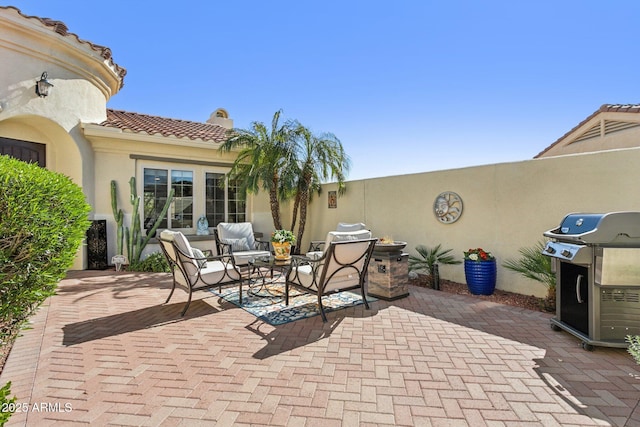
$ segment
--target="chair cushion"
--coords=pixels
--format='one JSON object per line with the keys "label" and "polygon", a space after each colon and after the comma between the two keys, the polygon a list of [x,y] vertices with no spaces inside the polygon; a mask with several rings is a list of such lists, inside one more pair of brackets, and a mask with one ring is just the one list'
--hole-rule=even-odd
{"label": "chair cushion", "polygon": [[[302,265],[294,268],[289,277],[291,279],[297,278],[295,282],[312,291],[317,292],[317,283],[319,276],[314,283],[311,265]],[[344,273],[335,275],[329,282],[329,284],[325,285],[325,292],[331,290],[351,287],[359,283],[359,277],[355,270],[351,270],[349,271],[344,271]],[[320,274],[321,267],[317,274]]]}
{"label": "chair cushion", "polygon": [[327,234],[324,248],[325,252],[328,248],[331,242],[335,242],[356,240],[371,239],[371,231],[367,230],[360,230],[358,231],[347,232],[335,231],[331,231]]}
{"label": "chair cushion", "polygon": [[[326,276],[329,278],[324,290],[325,292],[350,286],[358,285],[359,277],[358,271],[363,272],[364,266],[366,259],[363,255],[370,246],[370,241],[366,241],[358,242],[354,241],[353,243],[337,245],[334,248],[333,256],[323,262],[327,264],[326,271]],[[340,264],[353,264],[354,267],[342,268]]]}
{"label": "chair cushion", "polygon": [[254,250],[249,251],[235,252],[233,254],[234,261],[237,266],[242,266],[247,265],[250,259],[254,259],[260,257],[267,257],[271,255],[270,251]]}
{"label": "chair cushion", "polygon": [[168,230],[164,230],[161,234],[161,239],[165,239],[173,242],[176,246],[183,254],[178,254],[179,258],[187,273],[187,274],[192,275],[197,274],[197,270],[200,268],[197,262],[194,260],[195,256],[192,247],[182,232]]}
{"label": "chair cushion", "polygon": [[232,249],[234,252],[243,251],[248,251],[252,249],[249,245],[248,241],[246,237],[242,237],[244,238],[233,239],[231,238],[221,239],[221,242],[227,244],[231,245]]}
{"label": "chair cushion", "polygon": [[160,243],[164,249],[167,255],[173,263],[177,262],[177,255],[173,245],[173,232],[169,230],[163,230],[160,235]]}
{"label": "chair cushion", "polygon": [[222,222],[217,225],[217,230],[219,238],[222,242],[226,239],[239,239],[246,238],[249,249],[254,249],[256,245],[255,238],[253,232],[252,224],[250,222],[234,223],[222,223]]}
{"label": "chair cushion", "polygon": [[[207,262],[207,266],[200,271],[201,278],[204,283],[209,284],[226,283],[224,282],[240,279],[240,275],[237,270],[234,269],[232,263],[224,263],[218,260]],[[225,269],[228,276],[229,277],[225,277]],[[194,285],[198,285],[200,283],[195,283]]]}
{"label": "chair cushion", "polygon": [[366,227],[364,223],[356,223],[352,224],[339,222],[336,228],[336,231],[343,232],[351,232],[363,230],[366,230]]}

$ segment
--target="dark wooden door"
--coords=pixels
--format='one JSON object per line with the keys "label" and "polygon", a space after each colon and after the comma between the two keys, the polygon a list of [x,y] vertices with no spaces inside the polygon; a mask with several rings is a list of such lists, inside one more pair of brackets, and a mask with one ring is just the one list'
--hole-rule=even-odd
{"label": "dark wooden door", "polygon": [[0,137],[0,154],[7,155],[26,162],[35,163],[42,167],[46,167],[46,148],[45,144],[31,142],[2,137]]}

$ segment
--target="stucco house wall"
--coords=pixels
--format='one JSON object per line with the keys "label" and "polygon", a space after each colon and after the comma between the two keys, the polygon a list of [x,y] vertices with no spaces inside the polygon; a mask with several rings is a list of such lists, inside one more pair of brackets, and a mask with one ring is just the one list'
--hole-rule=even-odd
{"label": "stucco house wall", "polygon": [[[194,174],[194,217],[199,217],[204,211],[205,190],[203,185],[204,173],[209,172],[227,173],[234,159],[234,154],[223,154],[218,150],[219,144],[198,140],[186,140],[179,138],[124,132],[98,125],[84,124],[84,133],[90,141],[94,151],[95,165],[95,186],[94,219],[107,219],[108,239],[108,258],[116,254],[116,225],[112,211],[110,190],[112,179],[117,183],[117,204],[126,214],[125,224],[130,226],[132,206],[130,202],[130,190],[129,179],[136,176],[138,196],[143,196],[143,168],[173,168],[191,170]],[[204,249],[215,250],[212,234],[208,241],[195,242],[194,246]],[[249,220],[254,219],[251,215],[253,198],[249,197],[247,201]],[[151,244],[145,254],[159,249],[158,245]],[[186,234],[196,234],[195,224],[191,230],[185,230]]]}
{"label": "stucco house wall", "polygon": [[[89,203],[93,205],[96,197],[94,190],[94,161],[91,147],[80,129],[81,122],[100,122],[106,118],[106,104],[109,98],[121,88],[125,71],[111,60],[109,49],[80,40],[76,35],[68,33],[66,26],[61,22],[26,16],[14,7],[0,7],[0,102],[0,136],[39,143],[46,145],[47,168],[67,175],[83,189]],[[35,84],[46,71],[49,80],[54,86],[48,97],[39,97],[35,92]],[[81,268],[87,263],[81,250],[73,268]]]}

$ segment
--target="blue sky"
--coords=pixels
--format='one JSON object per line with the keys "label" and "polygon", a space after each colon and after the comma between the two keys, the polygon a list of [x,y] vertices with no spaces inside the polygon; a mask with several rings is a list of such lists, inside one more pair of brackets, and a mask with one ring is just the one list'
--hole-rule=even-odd
{"label": "blue sky", "polygon": [[316,132],[332,132],[340,139],[352,162],[350,180],[530,159],[606,103],[639,103],[640,63],[637,26],[640,21],[640,2],[636,0],[544,0],[530,1],[498,0],[334,1],[225,1],[137,2],[114,0],[96,5],[85,0],[33,1],[2,3],[18,7],[23,13],[63,21],[79,38],[112,48],[114,62],[127,69],[124,88],[107,103],[109,108],[195,121],[205,121],[216,108],[226,108],[236,127],[247,128],[253,120],[269,123],[275,111],[282,109],[285,118],[296,119]]}

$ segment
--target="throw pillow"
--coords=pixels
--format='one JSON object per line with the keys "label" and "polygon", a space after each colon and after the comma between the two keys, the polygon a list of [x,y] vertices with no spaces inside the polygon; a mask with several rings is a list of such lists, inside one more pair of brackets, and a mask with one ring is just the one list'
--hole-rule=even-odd
{"label": "throw pillow", "polygon": [[200,249],[196,248],[192,248],[193,253],[200,268],[205,268],[207,264],[206,257],[202,251]]}
{"label": "throw pillow", "polygon": [[242,238],[238,239],[222,239],[222,243],[223,243],[231,245],[233,251],[248,251],[252,249],[249,246],[247,238]]}

